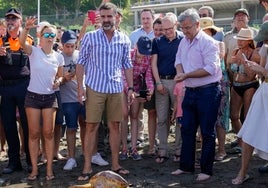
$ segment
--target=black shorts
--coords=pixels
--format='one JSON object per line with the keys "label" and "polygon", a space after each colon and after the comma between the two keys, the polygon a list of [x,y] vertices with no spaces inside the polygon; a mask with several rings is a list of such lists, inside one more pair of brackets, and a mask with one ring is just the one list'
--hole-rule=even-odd
{"label": "black shorts", "polygon": [[153,94],[150,101],[149,101],[144,102],[143,106],[144,104],[144,109],[150,110],[155,109],[155,93],[153,93]]}
{"label": "black shorts", "polygon": [[39,94],[32,92],[28,91],[26,92],[25,103],[25,107],[29,107],[37,109],[52,108],[58,108],[57,98],[56,97],[55,93],[49,94]]}

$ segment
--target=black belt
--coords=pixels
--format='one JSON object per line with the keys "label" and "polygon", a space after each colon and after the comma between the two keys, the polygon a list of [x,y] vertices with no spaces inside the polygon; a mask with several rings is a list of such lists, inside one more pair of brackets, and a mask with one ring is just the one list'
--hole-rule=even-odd
{"label": "black belt", "polygon": [[165,79],[169,80],[174,79],[175,75],[159,75],[160,80],[161,79]]}
{"label": "black belt", "polygon": [[218,86],[219,84],[219,82],[215,82],[201,86],[195,87],[187,87],[185,88],[192,91],[197,90],[198,90],[206,88]]}

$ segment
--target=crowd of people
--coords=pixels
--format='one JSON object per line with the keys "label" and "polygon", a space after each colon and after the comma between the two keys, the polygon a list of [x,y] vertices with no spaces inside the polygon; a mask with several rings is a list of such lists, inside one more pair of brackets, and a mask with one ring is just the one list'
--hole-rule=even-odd
{"label": "crowd of people", "polygon": [[[120,164],[120,160],[144,160],[138,148],[144,139],[144,125],[143,118],[144,108],[148,113],[149,155],[155,156],[155,163],[160,164],[168,160],[170,155],[168,138],[171,126],[175,124],[175,151],[171,154],[179,169],[169,173],[176,175],[194,172],[198,165],[201,171],[195,179],[199,182],[207,181],[213,174],[213,162],[226,159],[225,142],[226,133],[231,129],[237,134],[237,141],[233,143],[232,154],[242,153],[241,167],[237,176],[230,182],[236,185],[241,184],[250,178],[247,172],[254,148],[260,157],[267,160],[268,151],[265,134],[267,127],[265,99],[268,79],[267,67],[268,23],[264,17],[260,30],[248,26],[250,16],[245,8],[237,9],[234,13],[231,31],[224,33],[223,29],[214,25],[214,9],[209,6],[203,6],[198,9],[189,8],[178,16],[169,11],[157,19],[152,9],[143,9],[140,14],[142,26],[128,35],[119,27],[123,19],[123,12],[113,4],[108,2],[100,5],[93,21],[86,17],[80,31],[64,30],[45,21],[37,23],[37,17],[28,17],[23,23],[22,14],[18,9],[12,8],[6,12],[5,19],[0,20],[0,86],[1,104],[0,108],[1,122],[0,130],[1,151],[5,150],[4,144],[6,139],[8,151],[8,166],[2,170],[2,174],[8,174],[22,170],[20,155],[25,152],[29,181],[35,180],[39,177],[38,163],[40,156],[46,164],[46,181],[54,179],[53,168],[53,158],[67,160],[62,170],[71,170],[77,166],[76,157],[76,133],[79,128],[84,160],[83,169],[78,177],[79,181],[89,180],[93,172],[92,163],[105,167],[110,164],[105,159],[104,138],[108,137],[111,153],[111,170],[122,175],[132,173]],[[66,124],[67,156],[62,156],[59,152],[59,145],[63,124]],[[196,143],[199,136],[201,137],[201,151],[200,160],[196,155]],[[36,29],[37,45],[29,34],[30,29]],[[268,164],[258,169],[262,173],[268,173]],[[85,32],[88,25],[94,26],[95,31]],[[268,3],[261,1],[262,6],[268,11]],[[18,135],[17,120],[21,131]],[[128,135],[130,135],[130,144],[128,144]]]}

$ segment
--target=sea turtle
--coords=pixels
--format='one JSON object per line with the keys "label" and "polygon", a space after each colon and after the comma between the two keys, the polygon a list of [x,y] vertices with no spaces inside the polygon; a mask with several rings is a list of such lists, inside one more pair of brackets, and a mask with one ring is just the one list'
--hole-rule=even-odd
{"label": "sea turtle", "polygon": [[128,187],[128,183],[123,177],[116,173],[112,171],[106,170],[108,171],[102,171],[96,174],[92,177],[90,178],[89,183],[82,185],[75,185],[68,188],[126,188]]}

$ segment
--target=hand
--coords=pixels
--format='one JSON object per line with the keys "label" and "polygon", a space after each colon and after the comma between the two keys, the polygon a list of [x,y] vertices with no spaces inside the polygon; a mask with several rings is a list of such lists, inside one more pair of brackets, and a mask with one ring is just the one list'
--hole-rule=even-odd
{"label": "hand", "polygon": [[77,94],[78,92],[78,100],[80,104],[84,105],[84,101],[86,94],[85,96],[85,91],[82,87],[78,87]]}
{"label": "hand", "polygon": [[0,47],[0,56],[6,56],[6,47]]}
{"label": "hand", "polygon": [[72,80],[75,76],[75,72],[65,72],[64,75],[64,80],[67,82]]}
{"label": "hand", "polygon": [[29,16],[31,17],[27,17],[25,23],[25,29],[29,29],[28,30],[32,28],[36,28],[38,26],[35,24],[37,20],[37,17],[33,16]]}
{"label": "hand", "polygon": [[53,83],[52,87],[54,90],[58,88],[60,86],[61,82],[57,79],[54,81],[54,85]]}
{"label": "hand", "polygon": [[128,90],[128,105],[130,106],[133,102],[134,101],[136,96],[134,91],[132,90]]}
{"label": "hand", "polygon": [[260,65],[255,62],[251,61],[247,61],[247,64],[249,68],[257,73],[263,73],[265,69]]}
{"label": "hand", "polygon": [[160,84],[158,84],[156,89],[157,89],[158,92],[163,95],[167,93],[167,91],[165,87],[164,87],[162,83]]}
{"label": "hand", "polygon": [[264,7],[267,12],[268,10],[268,3],[266,1],[262,1],[261,3],[263,7]]}
{"label": "hand", "polygon": [[177,73],[177,74],[174,78],[175,81],[178,82],[184,81],[186,78],[186,74],[184,73]]}

